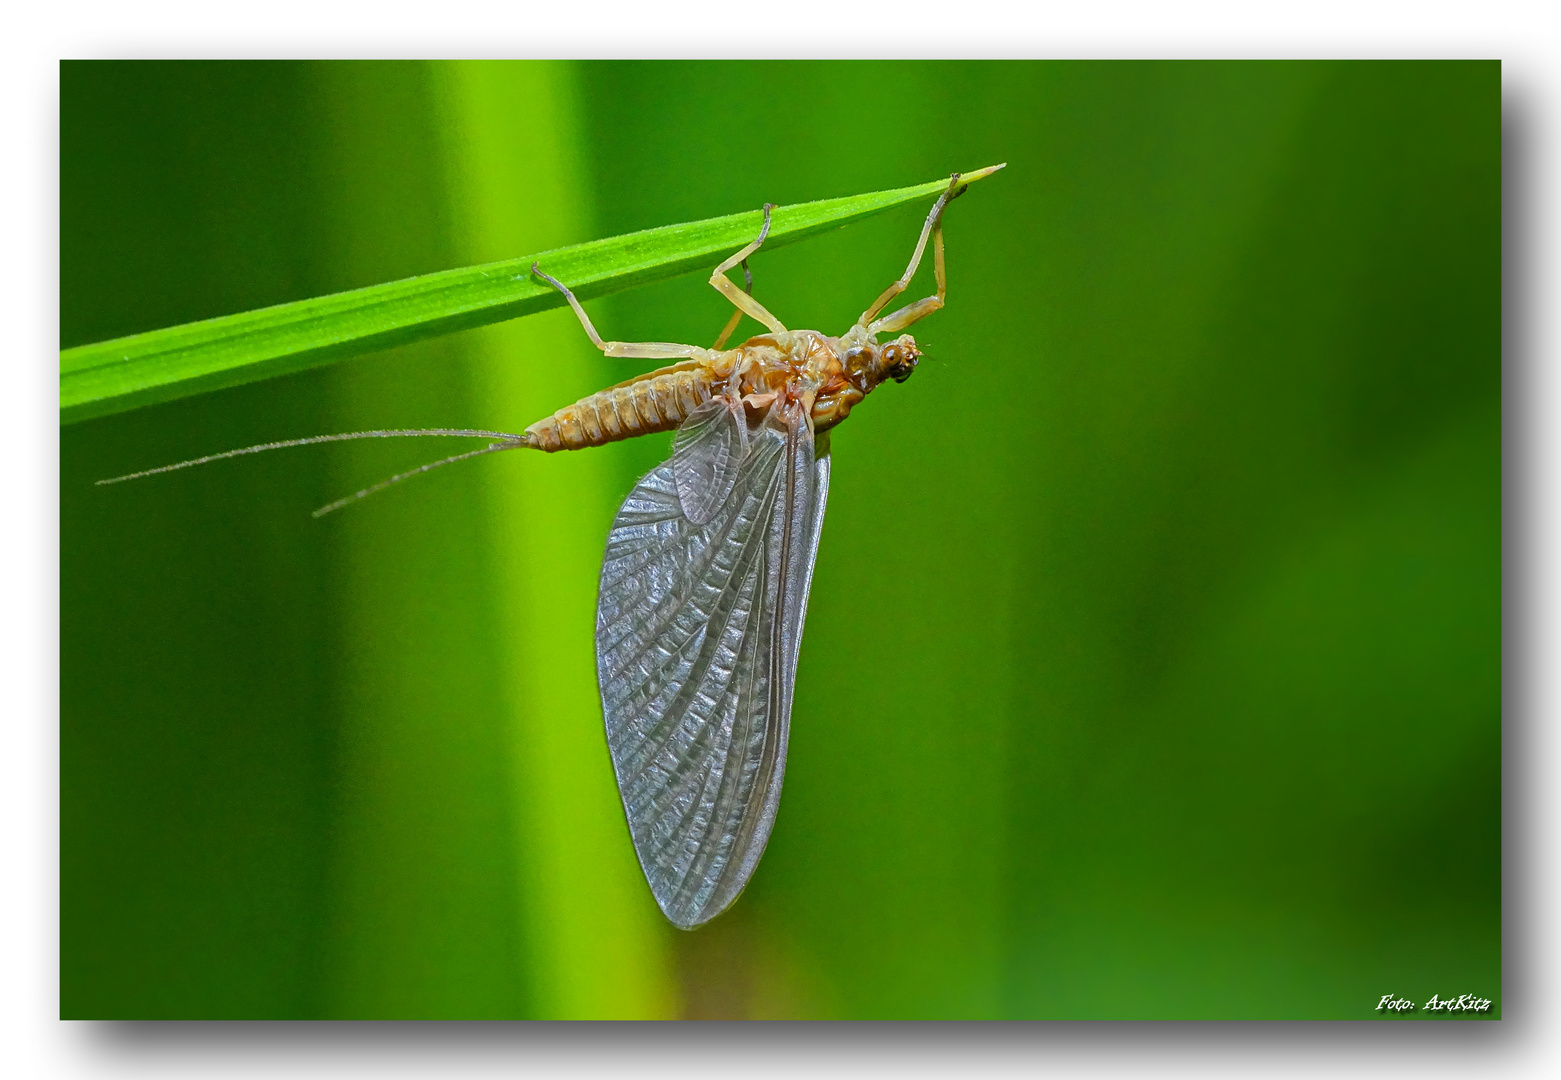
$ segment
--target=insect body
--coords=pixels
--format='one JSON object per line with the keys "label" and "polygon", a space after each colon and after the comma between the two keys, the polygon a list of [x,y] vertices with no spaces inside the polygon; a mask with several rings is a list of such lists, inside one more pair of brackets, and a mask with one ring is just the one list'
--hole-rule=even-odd
{"label": "insect body", "polygon": [[[770,835],[780,795],[799,645],[829,486],[828,432],[883,381],[908,379],[920,354],[908,333],[880,345],[877,335],[901,330],[944,305],[946,286],[941,221],[947,203],[998,166],[951,180],[926,220],[907,270],[839,337],[788,328],[725,275],[760,248],[769,230],[770,205],[758,238],[715,268],[710,281],[739,309],[713,346],[602,341],[572,291],[534,266],[532,271],[562,292],[592,340],[607,356],[677,361],[569,405],[518,434],[465,430],[363,432],[267,444],[166,467],[151,473],[266,449],[351,438],[435,434],[463,435],[491,439],[488,447],[428,464],[320,509],[318,515],[429,469],[477,455],[511,449],[571,450],[675,428],[671,458],[641,479],[619,509],[609,532],[601,575],[595,635],[599,684],[609,749],[636,852],[659,908],[678,927],[693,928],[725,910],[749,881]],[[878,314],[908,286],[931,239],[937,292],[884,316]],[[721,348],[744,313],[764,324],[769,331],[729,350]]]}
{"label": "insect body", "polygon": [[815,430],[824,431],[843,420],[854,405],[886,378],[907,379],[920,354],[909,334],[883,347],[869,340],[827,337],[814,331],[781,331],[751,339],[739,348],[724,352],[706,349],[701,357],[654,371],[589,396],[532,425],[523,436],[523,445],[546,451],[578,449],[677,427],[702,405],[716,397],[729,397],[761,407],[774,400],[768,396],[799,392],[811,398],[810,415]]}

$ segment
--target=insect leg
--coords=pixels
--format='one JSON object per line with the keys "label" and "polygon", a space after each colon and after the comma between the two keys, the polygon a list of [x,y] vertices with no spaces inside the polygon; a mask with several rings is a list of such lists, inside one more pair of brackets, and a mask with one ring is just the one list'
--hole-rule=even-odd
{"label": "insect leg", "polygon": [[[712,346],[712,351],[720,351],[732,333],[738,325],[744,313],[740,310],[734,312],[725,327]],[[744,272],[745,282],[744,292],[751,297],[752,293],[752,275],[747,259],[743,259],[741,265]]]}
{"label": "insect leg", "polygon": [[[786,331],[786,327],[751,296],[746,294],[725,276],[726,271],[741,263],[758,250],[768,234],[774,204],[765,203],[763,211],[763,223],[758,238],[721,263],[712,273],[710,283],[736,306],[741,313],[745,313],[762,323],[773,332],[781,333]],[[726,335],[736,326],[734,322],[727,328]]]}
{"label": "insect leg", "polygon": [[869,324],[868,329],[870,333],[893,332],[901,330],[944,306],[946,295],[944,244],[940,221],[933,234],[934,250],[934,264],[937,289],[936,295],[923,298]]}
{"label": "insect leg", "polygon": [[600,337],[580,303],[571,290],[556,279],[540,270],[539,265],[534,263],[530,272],[546,281],[561,292],[579,319],[590,340],[608,357],[654,359],[697,358],[704,357],[709,351],[699,346],[660,342],[632,342],[605,341]]}
{"label": "insect leg", "polygon": [[[907,269],[862,315],[857,323],[874,333],[901,329],[943,306],[946,290],[941,219],[946,205],[968,189],[959,185],[961,174],[954,173],[948,187],[936,202],[926,221]],[[919,266],[930,234],[933,239],[935,273],[937,284],[937,293],[874,322],[874,317],[892,300],[906,289]]]}

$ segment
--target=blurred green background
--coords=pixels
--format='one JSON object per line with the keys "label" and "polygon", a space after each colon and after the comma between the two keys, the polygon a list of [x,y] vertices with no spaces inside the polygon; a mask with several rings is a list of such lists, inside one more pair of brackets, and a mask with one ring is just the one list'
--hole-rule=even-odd
{"label": "blurred green background", "polygon": [[[666,435],[574,455],[497,455],[430,476],[319,522],[308,510],[446,449],[424,440],[283,451],[102,490],[92,480],[260,441],[369,427],[472,426],[513,430],[640,367],[597,355],[563,311],[61,430],[61,1013],[65,1017],[1371,1018],[1382,994],[1500,997],[1500,71],[1498,63],[64,63],[61,70],[61,347],[662,224],[896,186],[1008,161],[948,212],[949,307],[915,329],[930,357],[905,386],[888,386],[834,435],[834,482],[800,666],[785,794],[768,855],[736,907],[694,934],[666,925],[639,876],[611,777],[591,664],[595,581],[606,524],[635,478],[667,453]],[[789,324],[838,333],[903,267],[926,207],[910,207],[754,259],[757,295]],[[709,342],[730,310],[698,274],[592,305],[607,337]]]}

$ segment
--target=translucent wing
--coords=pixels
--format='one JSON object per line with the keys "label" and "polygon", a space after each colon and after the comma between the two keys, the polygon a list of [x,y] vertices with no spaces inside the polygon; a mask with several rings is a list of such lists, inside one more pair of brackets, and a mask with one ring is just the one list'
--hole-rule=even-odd
{"label": "translucent wing", "polygon": [[[756,867],[773,825],[782,782],[798,650],[828,487],[828,454],[815,459],[814,436],[800,405],[778,406],[750,433],[741,408],[712,410],[687,421],[726,426],[675,441],[674,457],[644,477],[622,505],[612,526],[603,565],[596,632],[598,672],[609,746],[635,849],[658,905],[674,924],[689,929],[721,913],[741,891]],[[691,520],[678,478],[708,475],[725,486],[729,468],[717,458],[741,448],[725,498],[713,505],[693,497],[694,516],[709,513],[703,523]]]}
{"label": "translucent wing", "polygon": [[684,516],[694,525],[705,525],[732,491],[746,446],[746,424],[743,419],[742,405],[726,397],[716,397],[696,409],[679,428],[673,440],[673,455],[670,462]]}

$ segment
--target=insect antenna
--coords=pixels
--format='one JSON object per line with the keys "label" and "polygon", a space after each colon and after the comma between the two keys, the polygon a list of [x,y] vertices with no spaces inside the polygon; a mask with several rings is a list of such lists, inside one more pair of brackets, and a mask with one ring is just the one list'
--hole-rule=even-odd
{"label": "insect antenna", "polygon": [[392,477],[314,511],[316,518],[402,481],[448,464],[489,453],[524,446],[525,435],[477,429],[393,429],[335,434],[272,442],[223,452],[94,482],[99,487],[191,467],[229,458],[284,448],[367,438],[434,437],[465,437],[497,440],[487,447],[432,462]]}

